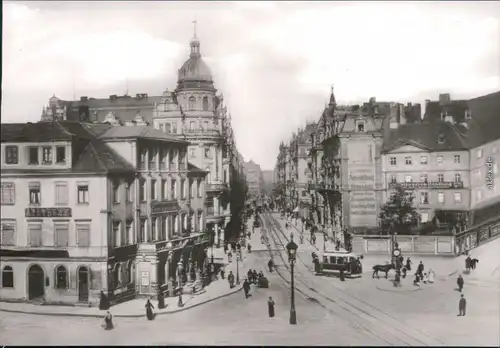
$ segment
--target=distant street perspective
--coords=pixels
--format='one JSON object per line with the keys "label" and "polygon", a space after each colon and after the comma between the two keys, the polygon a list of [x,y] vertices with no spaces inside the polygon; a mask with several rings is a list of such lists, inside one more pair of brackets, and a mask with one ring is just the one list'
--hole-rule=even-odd
{"label": "distant street perspective", "polygon": [[500,2],[373,3],[240,1],[230,2],[141,2],[7,1],[2,4],[4,27],[3,40],[0,210],[0,345],[5,346],[351,346],[500,346],[500,50]]}

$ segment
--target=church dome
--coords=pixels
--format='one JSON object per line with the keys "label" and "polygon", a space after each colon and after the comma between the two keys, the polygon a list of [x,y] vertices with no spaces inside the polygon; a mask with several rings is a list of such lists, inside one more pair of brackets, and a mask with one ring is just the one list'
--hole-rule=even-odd
{"label": "church dome", "polygon": [[201,87],[209,87],[213,88],[213,82],[212,73],[208,65],[202,59],[200,51],[200,41],[195,35],[190,42],[190,48],[191,50],[189,58],[184,63],[178,72],[178,88]]}

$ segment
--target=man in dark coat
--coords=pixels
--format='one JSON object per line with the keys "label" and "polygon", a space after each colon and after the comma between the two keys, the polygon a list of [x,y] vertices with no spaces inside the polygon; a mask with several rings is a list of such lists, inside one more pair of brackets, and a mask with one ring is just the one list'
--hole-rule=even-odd
{"label": "man in dark coat", "polygon": [[465,260],[465,264],[466,272],[468,273],[472,267],[471,262],[472,261],[469,255]]}
{"label": "man in dark coat", "polygon": [[99,309],[102,310],[108,310],[110,307],[109,300],[107,296],[108,295],[105,295],[103,290],[101,290],[100,294],[100,298]]}
{"label": "man in dark coat", "polygon": [[251,283],[252,283],[253,273],[251,269],[249,269],[249,271],[247,273],[247,278],[250,282]]}
{"label": "man in dark coat", "polygon": [[408,271],[411,271],[411,266],[412,262],[408,256],[406,262],[406,267]]}
{"label": "man in dark coat", "polygon": [[269,297],[268,304],[268,311],[269,317],[274,317],[275,313],[274,306],[275,306],[275,302],[273,301],[272,297]]}
{"label": "man in dark coat", "polygon": [[269,272],[273,272],[273,262],[271,258],[268,263]]}
{"label": "man in dark coat", "polygon": [[466,314],[466,299],[465,299],[463,294],[461,294],[461,297],[459,301],[459,312],[458,316],[465,316]]}
{"label": "man in dark coat", "polygon": [[246,278],[243,284],[243,287],[245,295],[245,298],[248,299],[250,290],[250,285],[247,279]]}
{"label": "man in dark coat", "polygon": [[462,292],[462,290],[464,285],[464,281],[461,275],[459,275],[457,279],[457,284],[460,292]]}
{"label": "man in dark coat", "polygon": [[227,279],[228,277],[229,286],[230,284],[230,288],[231,290],[234,286],[234,280],[235,282],[234,276],[231,270],[230,273],[229,272]]}
{"label": "man in dark coat", "polygon": [[417,273],[419,274],[420,278],[424,278],[423,277],[424,266],[421,260],[420,262],[417,269]]}

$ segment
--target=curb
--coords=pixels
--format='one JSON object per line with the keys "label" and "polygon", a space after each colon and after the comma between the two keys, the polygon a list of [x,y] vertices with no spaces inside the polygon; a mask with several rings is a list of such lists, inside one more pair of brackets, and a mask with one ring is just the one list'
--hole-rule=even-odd
{"label": "curb", "polygon": [[[98,315],[96,314],[81,314],[67,313],[33,312],[18,310],[4,309],[0,308],[1,312],[13,313],[34,315],[49,316],[81,317],[94,318],[102,318],[103,314]],[[157,312],[155,316],[173,314],[191,309],[199,306],[205,304],[224,298],[237,293],[243,290],[243,288],[239,288],[237,289],[222,295],[201,302],[188,307],[183,307],[172,311],[164,312]],[[119,318],[138,318],[145,317],[145,314],[117,314],[112,317]]]}

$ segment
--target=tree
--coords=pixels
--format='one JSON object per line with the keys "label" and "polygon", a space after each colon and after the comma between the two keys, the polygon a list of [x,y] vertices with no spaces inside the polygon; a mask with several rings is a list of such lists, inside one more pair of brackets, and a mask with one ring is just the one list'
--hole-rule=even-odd
{"label": "tree", "polygon": [[411,192],[408,192],[400,185],[395,188],[395,193],[388,199],[387,203],[383,206],[379,215],[380,223],[383,230],[388,234],[392,231],[401,234],[411,234],[411,227],[417,225],[419,220],[419,215],[414,205],[414,198]]}

